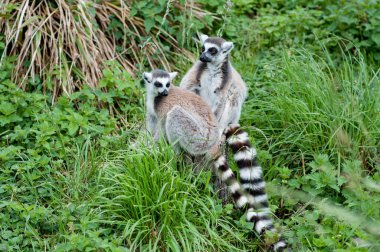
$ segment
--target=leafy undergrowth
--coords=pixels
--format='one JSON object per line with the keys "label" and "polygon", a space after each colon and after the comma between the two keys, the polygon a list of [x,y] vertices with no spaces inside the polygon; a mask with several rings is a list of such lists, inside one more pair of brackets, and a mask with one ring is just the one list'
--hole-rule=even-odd
{"label": "leafy undergrowth", "polygon": [[285,233],[292,245],[299,250],[348,251],[377,251],[380,246],[380,162],[379,158],[380,148],[380,85],[379,70],[370,68],[360,54],[355,58],[343,54],[344,61],[337,65],[333,63],[328,52],[322,57],[315,56],[310,51],[284,50],[283,56],[276,60],[268,61],[256,67],[255,75],[247,71],[246,75],[250,84],[251,98],[246,102],[241,124],[247,127],[260,149],[267,180],[271,183],[269,189],[278,216],[284,220]]}
{"label": "leafy undergrowth", "polygon": [[[52,98],[37,92],[27,93],[19,89],[10,79],[10,73],[13,67],[12,60],[8,59],[2,66],[0,78],[0,203],[0,250],[11,251],[18,250],[22,251],[52,249],[57,242],[66,240],[60,236],[67,233],[84,234],[80,231],[76,232],[77,224],[84,231],[90,221],[86,217],[91,207],[88,203],[95,188],[93,177],[99,172],[94,163],[95,158],[103,155],[109,146],[119,145],[127,137],[131,137],[130,125],[142,120],[141,100],[135,83],[115,66],[105,71],[100,88],[93,90],[86,88],[67,97],[61,96],[54,105],[49,105]],[[97,235],[93,232],[86,241],[77,236],[71,238],[73,243],[78,240],[91,247],[97,244],[105,245],[96,241]],[[102,92],[103,87],[112,88],[112,92]],[[117,131],[118,126],[128,130]],[[108,111],[115,111],[112,117]]]}
{"label": "leafy undergrowth", "polygon": [[[62,95],[52,106],[50,97],[37,92],[27,93],[18,88],[10,79],[10,72],[13,66],[12,60],[8,59],[2,68],[0,91],[0,128],[0,251],[127,251],[145,250],[197,251],[207,249],[213,251],[242,251],[255,249],[258,244],[247,239],[253,225],[245,223],[242,213],[233,213],[231,205],[222,206],[209,183],[211,176],[210,170],[195,176],[169,146],[162,144],[153,149],[151,145],[136,147],[133,142],[143,119],[142,97],[136,82],[120,71],[119,67],[110,62],[98,89],[85,88],[67,97]],[[106,88],[113,92],[103,92],[101,88]],[[114,111],[113,116],[108,111]]]}
{"label": "leafy undergrowth", "polygon": [[[122,72],[117,65],[110,62],[98,89],[84,89],[68,97],[62,96],[52,106],[50,97],[37,92],[29,93],[21,91],[10,80],[11,61],[6,61],[0,76],[0,133],[0,250],[11,251],[158,251],[250,251],[261,250],[258,240],[252,231],[252,226],[229,204],[223,206],[210,185],[211,171],[194,174],[189,166],[165,144],[138,146],[134,140],[139,132],[138,127],[143,120],[143,96],[136,82]],[[305,51],[297,52],[290,50],[277,60],[260,60],[260,64],[238,51],[234,56],[235,65],[242,73],[250,87],[250,96],[245,105],[241,124],[246,126],[259,149],[259,157],[265,172],[272,209],[281,218],[276,221],[282,228],[285,237],[295,251],[377,251],[379,247],[380,196],[379,153],[380,129],[379,79],[376,72],[369,67],[362,58],[347,58],[338,67],[328,60],[328,55],[322,60]]]}

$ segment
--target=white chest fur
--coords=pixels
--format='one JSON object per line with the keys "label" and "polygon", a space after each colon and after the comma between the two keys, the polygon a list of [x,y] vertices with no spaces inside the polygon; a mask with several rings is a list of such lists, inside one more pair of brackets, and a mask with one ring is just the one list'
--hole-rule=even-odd
{"label": "white chest fur", "polygon": [[150,97],[149,93],[148,95],[147,93],[146,106],[147,114],[152,116],[156,117],[156,113],[154,107],[154,98]]}
{"label": "white chest fur", "polygon": [[201,86],[200,91],[200,95],[208,104],[212,109],[213,113],[217,109],[219,98],[217,93],[217,89],[221,86],[222,78],[222,74],[220,70],[219,71],[215,69],[206,69],[204,73],[202,75],[200,79]]}

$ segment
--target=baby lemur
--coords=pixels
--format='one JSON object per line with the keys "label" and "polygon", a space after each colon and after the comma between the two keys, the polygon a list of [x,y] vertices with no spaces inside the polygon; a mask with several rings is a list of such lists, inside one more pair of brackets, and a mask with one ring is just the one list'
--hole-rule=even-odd
{"label": "baby lemur", "polygon": [[[156,140],[163,136],[177,150],[181,149],[194,156],[204,155],[213,162],[214,169],[221,180],[227,184],[237,207],[248,207],[247,220],[254,222],[255,230],[260,234],[267,230],[274,229],[269,209],[265,188],[265,183],[262,178],[262,171],[257,162],[256,151],[250,144],[247,133],[240,129],[239,124],[230,124],[221,135],[219,122],[208,104],[199,95],[181,88],[172,85],[172,80],[177,74],[176,72],[170,73],[160,70],[154,70],[150,72],[144,72],[143,77],[147,92],[146,96],[147,116],[147,128]],[[232,150],[239,169],[241,184],[237,181],[233,171],[229,168],[226,157],[220,147],[223,140],[227,140]],[[287,244],[281,239],[272,245],[273,251],[281,251]]]}

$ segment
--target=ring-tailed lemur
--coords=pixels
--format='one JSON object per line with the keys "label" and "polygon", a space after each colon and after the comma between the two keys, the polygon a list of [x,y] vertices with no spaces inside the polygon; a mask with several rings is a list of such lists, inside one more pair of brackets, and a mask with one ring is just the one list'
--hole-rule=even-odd
{"label": "ring-tailed lemur", "polygon": [[170,73],[160,70],[154,70],[149,73],[145,72],[143,75],[147,92],[146,96],[147,116],[147,127],[156,140],[162,136],[177,149],[181,149],[192,155],[201,155],[206,154],[207,158],[213,161],[214,167],[219,178],[228,185],[229,190],[232,194],[236,204],[240,208],[246,206],[249,200],[237,180],[233,172],[229,167],[225,157],[221,150],[218,123],[214,115],[207,104],[198,96],[193,93],[172,85],[171,81],[178,73]]}
{"label": "ring-tailed lemur", "polygon": [[[234,68],[229,60],[229,54],[233,47],[233,43],[225,40],[219,37],[210,37],[201,34],[202,52],[199,59],[182,79],[180,86],[199,95],[209,104],[219,123],[220,128],[219,132],[229,128],[233,124],[237,124],[240,118],[242,106],[244,101],[247,97],[247,88],[239,73]],[[262,220],[256,224],[255,229],[260,233],[264,230],[273,229],[272,221],[269,215],[268,208],[267,196],[265,192],[265,183],[262,177],[262,171],[255,156],[251,159],[243,161],[239,158],[244,156],[241,151],[235,155],[235,159],[240,169],[240,181],[245,189],[251,196],[252,201],[262,201],[261,204],[256,204],[255,208],[259,212],[268,212],[259,214]],[[256,153],[255,149],[251,147],[247,133],[240,130],[238,136],[244,138],[241,142],[245,144],[244,148],[248,154],[249,151]],[[231,139],[228,143],[234,152],[236,152],[236,147]],[[256,217],[251,220],[259,220]],[[248,166],[248,161],[252,164]]]}
{"label": "ring-tailed lemur", "polygon": [[[255,222],[255,230],[261,234],[265,230],[272,230],[273,226],[268,207],[268,203],[265,191],[265,183],[262,179],[262,175],[261,168],[257,165],[255,149],[250,146],[247,133],[241,130],[239,125],[232,125],[225,130],[222,137],[220,136],[218,122],[210,108],[202,98],[195,94],[178,87],[171,85],[171,81],[178,73],[170,73],[160,70],[155,70],[151,72],[142,74],[144,79],[147,91],[147,98],[146,102],[147,110],[147,120],[148,129],[157,140],[161,134],[170,143],[179,148],[193,155],[200,155],[205,154],[208,159],[213,160],[215,170],[221,180],[227,184],[229,189],[238,208],[248,207],[247,220]],[[233,172],[229,167],[226,158],[221,149],[220,145],[225,137],[232,149],[235,159],[240,170],[240,180],[242,184],[237,181]],[[284,240],[281,240],[272,245],[274,251],[281,251],[285,246]],[[246,196],[246,191],[251,194]]]}
{"label": "ring-tailed lemur", "polygon": [[186,74],[181,81],[180,87],[192,91],[199,95],[209,104],[219,123],[221,132],[233,123],[238,123],[240,117],[242,105],[247,96],[247,88],[239,73],[234,69],[229,60],[229,54],[233,47],[233,43],[218,37],[209,37],[206,35],[201,35],[202,44],[202,51],[200,58]]}

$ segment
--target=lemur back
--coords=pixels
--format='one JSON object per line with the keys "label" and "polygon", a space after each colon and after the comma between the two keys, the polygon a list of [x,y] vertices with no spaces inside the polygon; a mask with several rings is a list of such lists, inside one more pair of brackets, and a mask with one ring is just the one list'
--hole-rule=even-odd
{"label": "lemur back", "polygon": [[180,147],[193,155],[199,155],[207,152],[218,142],[218,124],[215,117],[206,103],[198,96],[188,91],[187,91],[174,86],[170,88],[167,96],[160,96],[155,98],[154,105],[158,118],[162,119],[165,126],[164,130],[169,142],[173,143],[177,141]]}

